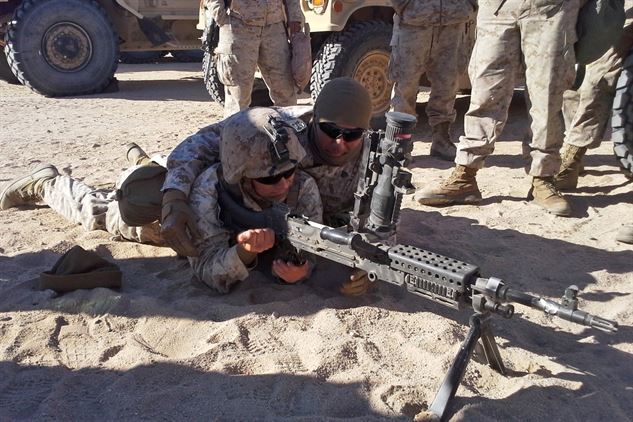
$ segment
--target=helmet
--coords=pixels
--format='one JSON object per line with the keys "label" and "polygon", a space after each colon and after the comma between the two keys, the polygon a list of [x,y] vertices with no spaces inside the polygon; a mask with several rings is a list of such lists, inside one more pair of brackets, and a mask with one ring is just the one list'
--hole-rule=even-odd
{"label": "helmet", "polygon": [[251,179],[276,175],[297,166],[300,161],[305,157],[306,153],[300,144],[295,131],[285,123],[281,115],[275,109],[258,107],[244,110],[229,117],[223,129],[220,144],[220,156],[223,178],[229,184],[239,184],[242,179],[247,178]]}

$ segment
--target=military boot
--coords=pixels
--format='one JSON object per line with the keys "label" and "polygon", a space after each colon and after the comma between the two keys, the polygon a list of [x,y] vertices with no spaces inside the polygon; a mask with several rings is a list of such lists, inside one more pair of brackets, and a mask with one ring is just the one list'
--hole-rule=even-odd
{"label": "military boot", "polygon": [[530,191],[528,193],[528,199],[553,214],[560,216],[571,216],[571,208],[569,203],[565,197],[558,191],[554,184],[554,177],[534,177]]}
{"label": "military boot", "polygon": [[617,241],[629,244],[633,244],[633,224],[631,225],[626,225],[620,228],[616,235],[616,239]]}
{"label": "military boot", "polygon": [[478,169],[457,165],[448,179],[443,182],[439,187],[424,189],[415,194],[414,198],[419,204],[426,205],[441,205],[464,204],[471,204],[480,202],[482,198],[481,193],[478,188],[475,176]]}
{"label": "military boot", "polygon": [[559,172],[555,177],[554,183],[559,190],[572,190],[576,189],[582,165],[582,159],[587,149],[586,147],[579,147],[565,143],[561,149],[560,153],[561,157],[561,167]]}
{"label": "military boot", "polygon": [[448,122],[444,122],[432,127],[432,142],[430,151],[430,155],[448,161],[454,161],[456,154],[456,145],[451,141],[450,134],[450,125]]}
{"label": "military boot", "polygon": [[54,178],[60,174],[54,165],[48,164],[42,164],[27,175],[14,180],[5,188],[0,196],[0,210],[5,210],[12,207],[37,202],[42,200],[44,182]]}
{"label": "military boot", "polygon": [[132,165],[148,165],[151,161],[151,160],[144,150],[137,145],[137,144],[132,142],[126,145],[127,152],[126,153],[126,158],[128,162]]}

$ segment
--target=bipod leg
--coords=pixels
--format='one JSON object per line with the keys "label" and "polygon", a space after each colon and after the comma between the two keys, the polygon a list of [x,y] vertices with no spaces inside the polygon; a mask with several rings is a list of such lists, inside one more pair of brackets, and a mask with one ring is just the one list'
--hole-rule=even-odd
{"label": "bipod leg", "polygon": [[432,403],[427,411],[438,417],[443,421],[447,409],[451,401],[454,397],[464,375],[466,368],[479,339],[482,338],[484,350],[489,363],[492,367],[500,372],[505,371],[500,355],[490,328],[488,324],[489,314],[476,313],[472,315],[469,321],[470,329],[466,338],[463,342]]}
{"label": "bipod leg", "polygon": [[485,318],[481,323],[480,329],[481,333],[481,342],[486,360],[490,367],[502,375],[506,375],[506,370],[497,345],[492,332],[488,318]]}

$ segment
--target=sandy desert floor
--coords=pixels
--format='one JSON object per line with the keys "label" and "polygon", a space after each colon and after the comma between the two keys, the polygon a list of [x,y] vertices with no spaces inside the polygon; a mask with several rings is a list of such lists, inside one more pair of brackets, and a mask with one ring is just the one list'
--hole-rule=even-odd
{"label": "sandy desert floor", "polygon": [[[215,294],[194,280],[186,262],[167,249],[112,240],[106,232],[87,232],[42,206],[0,211],[0,420],[359,420],[410,420],[429,405],[467,331],[469,312],[452,310],[379,282],[371,292],[359,298],[341,297],[335,289],[342,273],[335,267],[321,266],[312,280],[297,286],[280,286],[255,275],[227,296]],[[620,322],[620,332],[608,335],[519,307],[513,320],[495,319],[494,330],[508,373],[503,377],[477,358],[469,365],[450,412],[450,420],[484,421],[501,420],[630,421],[633,414],[633,248],[613,240],[620,225],[633,222],[631,183],[618,171],[609,141],[589,153],[578,191],[570,195],[574,208],[574,218],[557,218],[526,202],[529,181],[524,172],[520,146],[527,127],[526,110],[520,93],[516,94],[503,138],[478,179],[485,198],[479,206],[423,207],[405,199],[397,240],[475,264],[488,276],[497,276],[516,288],[557,299],[570,283],[581,287],[583,309]],[[119,66],[120,92],[83,97],[50,99],[0,81],[0,187],[37,163],[48,162],[93,186],[113,183],[126,165],[124,145],[133,140],[150,152],[166,154],[190,133],[221,118],[221,108],[208,100],[197,64],[164,64]],[[81,290],[62,295],[36,289],[40,272],[47,270],[73,245],[79,245],[117,263],[125,274],[122,289]],[[416,186],[437,182],[449,173],[452,165],[429,157],[430,128],[423,122],[417,128],[412,170]],[[460,117],[468,107],[468,97],[459,97],[457,105]],[[417,111],[424,116],[424,101]]]}

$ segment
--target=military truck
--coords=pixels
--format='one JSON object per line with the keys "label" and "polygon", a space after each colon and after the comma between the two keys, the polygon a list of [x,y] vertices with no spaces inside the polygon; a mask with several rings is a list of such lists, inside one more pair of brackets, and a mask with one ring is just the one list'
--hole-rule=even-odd
{"label": "military truck", "polygon": [[[325,83],[334,78],[344,76],[351,76],[363,84],[368,90],[372,98],[374,117],[381,118],[389,107],[392,84],[388,79],[388,67],[394,10],[389,0],[301,0],[301,6],[311,31],[311,40],[314,63],[309,87],[313,100],[319,94]],[[205,84],[212,98],[221,104],[224,100],[224,91],[215,71],[212,54],[207,54],[204,61]],[[463,59],[463,76],[460,80],[460,88],[470,88],[466,72],[467,59]],[[200,29],[205,28],[204,13],[201,13]],[[472,31],[471,42],[466,48],[470,48],[474,42],[474,31]],[[423,76],[421,85],[430,85]]]}
{"label": "military truck", "polygon": [[120,52],[151,51],[175,51],[199,49],[201,32],[195,28],[199,18],[199,0],[0,0],[0,45],[5,51],[0,57],[0,77],[16,80],[35,91],[48,96],[80,95],[100,92],[110,84],[117,67]]}

